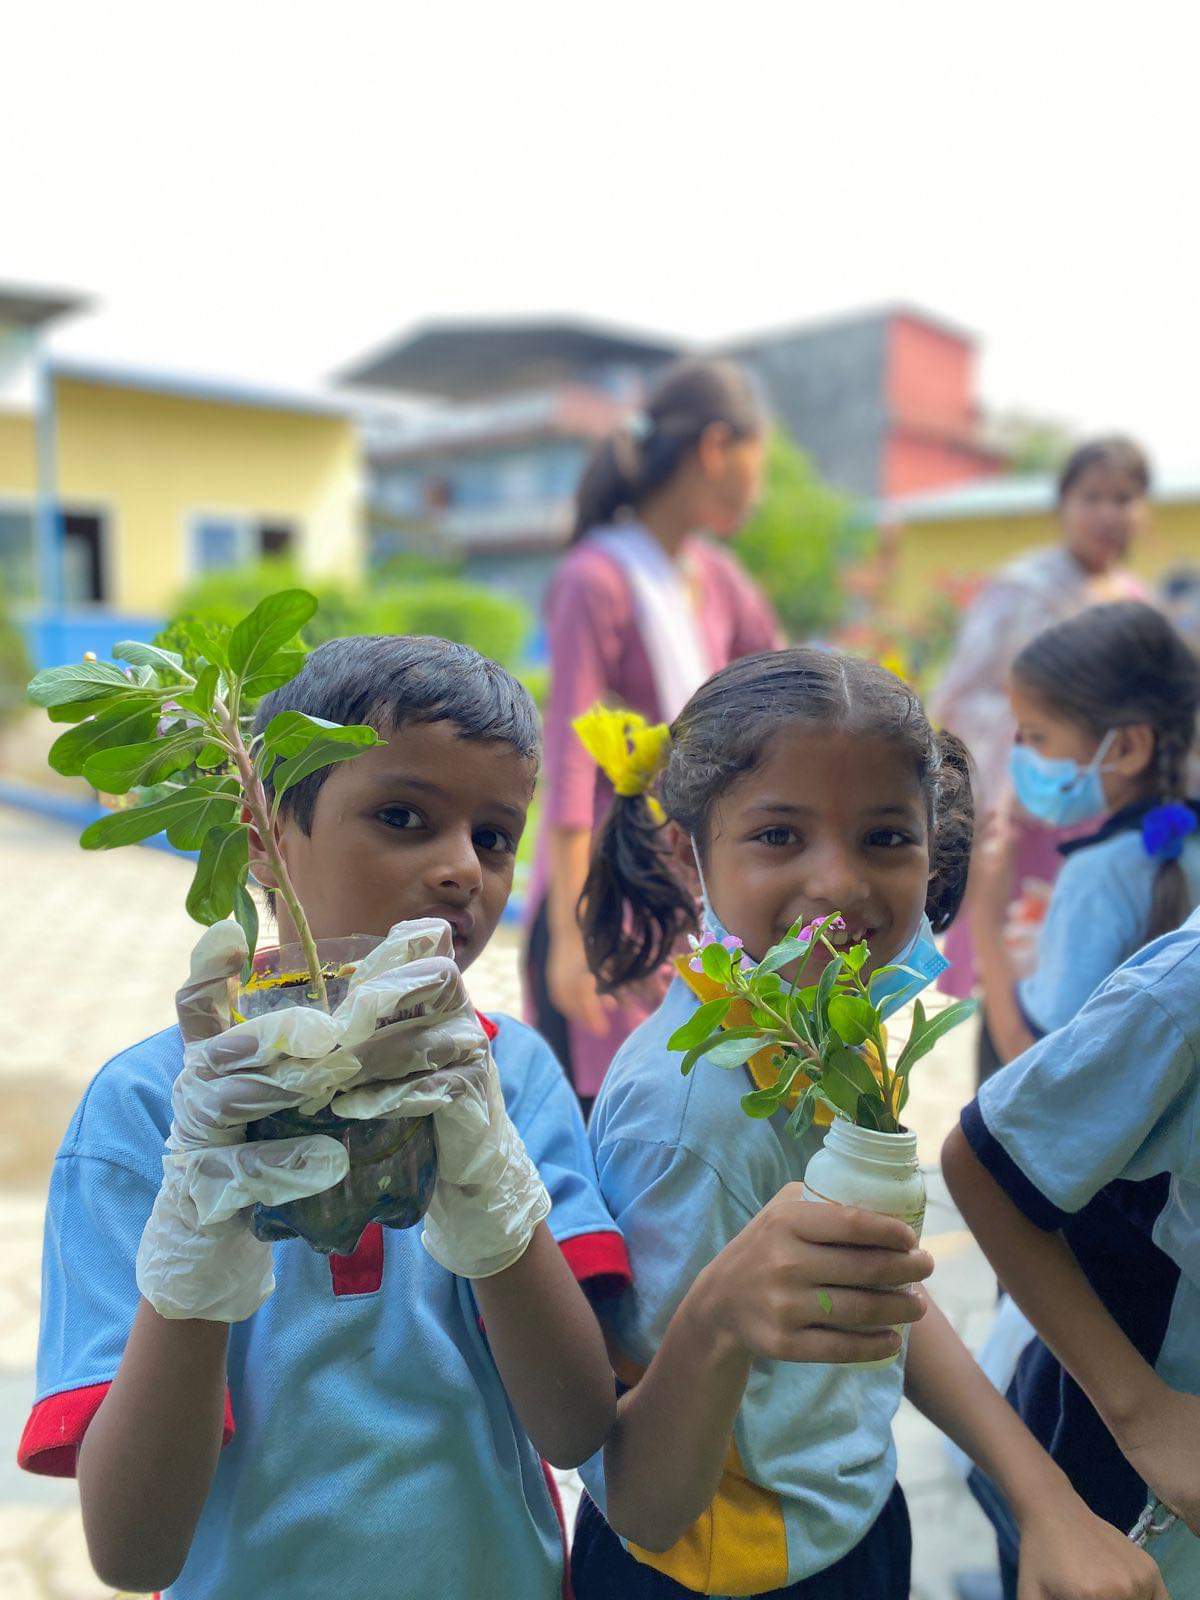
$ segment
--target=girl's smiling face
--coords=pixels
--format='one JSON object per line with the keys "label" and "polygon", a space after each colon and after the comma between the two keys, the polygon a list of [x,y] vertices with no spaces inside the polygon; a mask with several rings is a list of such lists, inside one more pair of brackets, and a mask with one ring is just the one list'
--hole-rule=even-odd
{"label": "girl's smiling face", "polygon": [[[776,733],[758,764],[729,788],[713,808],[702,854],[708,891],[716,915],[757,960],[793,926],[839,912],[846,918],[848,942],[866,939],[871,951],[870,969],[886,964],[910,941],[924,913],[930,873],[930,845],[926,800],[917,776],[894,742],[880,736],[799,724]],[[816,974],[829,957],[818,949],[806,970]]]}

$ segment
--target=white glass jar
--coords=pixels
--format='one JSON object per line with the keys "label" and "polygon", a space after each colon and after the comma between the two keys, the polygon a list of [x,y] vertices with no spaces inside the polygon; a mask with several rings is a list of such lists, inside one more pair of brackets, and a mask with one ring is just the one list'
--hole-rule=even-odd
{"label": "white glass jar", "polygon": [[[908,1132],[889,1133],[860,1128],[841,1118],[835,1118],[826,1134],[822,1148],[812,1156],[805,1170],[804,1185],[807,1198],[875,1211],[905,1220],[920,1239],[925,1215],[926,1192],[917,1157],[916,1135]],[[898,1359],[898,1355],[856,1365],[865,1368],[887,1367]],[[907,1329],[898,1329],[905,1339],[901,1351],[907,1346]]]}

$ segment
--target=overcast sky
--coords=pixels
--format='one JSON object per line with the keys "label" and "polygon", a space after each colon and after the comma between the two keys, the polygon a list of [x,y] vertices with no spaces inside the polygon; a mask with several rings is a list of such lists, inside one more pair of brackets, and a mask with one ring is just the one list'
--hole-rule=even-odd
{"label": "overcast sky", "polygon": [[473,5],[252,0],[95,5],[44,0],[7,8],[0,73],[0,278],[82,289],[99,308],[57,338],[76,354],[306,383],[422,319],[466,314],[572,312],[703,341],[897,298],[916,301],[975,330],[981,340],[984,401],[1051,414],[1078,428],[1123,426],[1140,433],[1164,465],[1200,467],[1197,75],[1200,6],[1184,3],[841,4],[619,0]]}

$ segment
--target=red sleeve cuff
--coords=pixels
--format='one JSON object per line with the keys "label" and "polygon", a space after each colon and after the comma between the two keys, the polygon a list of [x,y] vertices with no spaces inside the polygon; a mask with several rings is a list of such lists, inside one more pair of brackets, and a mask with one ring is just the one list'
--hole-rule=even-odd
{"label": "red sleeve cuff", "polygon": [[610,1294],[619,1292],[632,1281],[632,1272],[625,1243],[619,1232],[605,1231],[577,1236],[560,1242],[560,1248],[576,1279],[593,1293]]}
{"label": "red sleeve cuff", "polygon": [[[110,1387],[109,1382],[54,1394],[35,1404],[26,1423],[18,1449],[18,1465],[33,1474],[56,1477],[74,1477],[76,1470],[77,1452],[86,1431]],[[227,1388],[225,1398],[225,1412],[222,1445],[228,1444],[234,1435],[235,1427],[230,1394]]]}

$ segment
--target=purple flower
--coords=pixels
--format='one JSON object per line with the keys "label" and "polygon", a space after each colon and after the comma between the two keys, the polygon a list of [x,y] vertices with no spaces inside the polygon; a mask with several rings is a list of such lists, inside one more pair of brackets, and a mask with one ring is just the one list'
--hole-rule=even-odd
{"label": "purple flower", "polygon": [[[797,936],[800,941],[810,942],[827,919],[817,918],[802,928]],[[829,921],[826,931],[843,931],[846,927],[845,918],[838,916]]]}
{"label": "purple flower", "polygon": [[1179,858],[1182,852],[1184,840],[1200,826],[1196,814],[1188,804],[1173,802],[1154,807],[1146,814],[1142,822],[1143,847],[1150,857],[1160,860],[1174,860]]}

